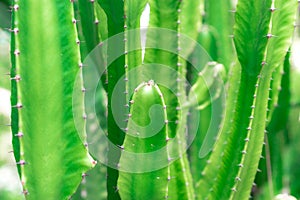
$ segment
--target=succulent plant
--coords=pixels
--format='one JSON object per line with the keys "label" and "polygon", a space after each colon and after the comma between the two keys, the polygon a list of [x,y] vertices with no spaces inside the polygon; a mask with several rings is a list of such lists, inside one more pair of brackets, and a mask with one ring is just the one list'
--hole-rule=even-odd
{"label": "succulent plant", "polygon": [[[52,1],[14,0],[11,5],[12,11],[11,42],[11,102],[12,106],[11,123],[15,159],[26,199],[69,199],[78,190],[72,199],[96,199],[103,198],[112,199],[249,199],[263,151],[266,138],[274,145],[277,139],[266,135],[267,130],[272,131],[278,112],[288,115],[289,99],[284,97],[280,87],[285,89],[290,87],[281,70],[289,71],[289,49],[292,43],[297,5],[297,0],[238,0],[235,13],[231,1],[197,0],[104,0]],[[99,130],[91,128],[98,120],[105,134],[100,137],[102,142],[108,140],[107,144],[94,142],[92,136],[98,134]],[[142,30],[140,20],[146,5],[150,7],[149,26]],[[107,169],[102,165],[95,165],[100,162],[97,151],[105,152]],[[99,83],[95,88],[89,87],[88,81]],[[90,105],[98,111],[95,115],[90,114]],[[283,110],[276,109],[278,104],[284,104]],[[87,71],[96,66],[91,76]],[[279,183],[277,193],[284,187]],[[92,194],[98,189],[98,196]],[[96,122],[90,122],[92,116]]]}

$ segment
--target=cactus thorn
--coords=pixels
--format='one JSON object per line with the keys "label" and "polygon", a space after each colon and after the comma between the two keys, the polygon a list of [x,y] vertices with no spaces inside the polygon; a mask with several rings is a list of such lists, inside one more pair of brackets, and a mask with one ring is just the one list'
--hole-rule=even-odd
{"label": "cactus thorn", "polygon": [[17,104],[11,107],[16,108],[20,109],[24,107],[23,106],[21,103],[17,103]]}
{"label": "cactus thorn", "polygon": [[241,181],[241,178],[240,177],[236,177],[235,180],[237,181]]}
{"label": "cactus thorn", "polygon": [[17,132],[19,133],[15,134],[15,136],[19,137],[23,137],[23,133],[21,132]]}
{"label": "cactus thorn", "polygon": [[20,52],[17,48],[14,52],[15,57],[16,56],[20,55]]}
{"label": "cactus thorn", "polygon": [[94,159],[92,162],[93,165],[96,165],[97,163],[96,159],[95,161]]}
{"label": "cactus thorn", "polygon": [[20,160],[20,161],[15,164],[17,164],[22,166],[26,164],[27,163],[23,160]]}
{"label": "cactus thorn", "polygon": [[270,33],[269,33],[265,36],[269,39],[275,36],[276,35],[274,35]]}
{"label": "cactus thorn", "polygon": [[168,142],[171,138],[167,136],[166,138],[166,142]]}
{"label": "cactus thorn", "polygon": [[10,79],[13,80],[17,81],[17,82],[21,80],[21,79],[20,75],[14,75],[16,76]]}
{"label": "cactus thorn", "polygon": [[257,170],[258,173],[262,172],[262,170],[258,169]]}
{"label": "cactus thorn", "polygon": [[17,4],[16,3],[13,7],[14,11],[18,11],[19,9],[19,5]]}

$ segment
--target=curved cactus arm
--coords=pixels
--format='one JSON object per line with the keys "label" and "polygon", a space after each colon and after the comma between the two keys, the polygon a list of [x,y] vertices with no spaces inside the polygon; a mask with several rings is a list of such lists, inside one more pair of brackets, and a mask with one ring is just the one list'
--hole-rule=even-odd
{"label": "curved cactus arm", "polygon": [[[140,84],[135,90],[131,101],[130,116],[128,119],[127,133],[122,147],[123,151],[120,161],[120,173],[118,183],[121,198],[125,200],[134,199],[164,199],[168,197],[170,192],[168,187],[170,179],[170,167],[168,166],[169,152],[167,145],[169,138],[169,130],[166,122],[168,121],[167,108],[165,104],[164,97],[159,88],[153,81],[148,81],[150,82]],[[164,161],[167,165],[161,169],[157,169],[158,162]],[[160,128],[157,133],[153,133],[152,129],[156,129]],[[128,153],[134,153],[134,156],[128,156]],[[158,156],[149,156],[149,154],[155,154]],[[159,127],[160,123],[163,127]],[[159,150],[160,154],[156,154]]]}
{"label": "curved cactus arm", "polygon": [[[211,152],[212,155],[207,158],[206,164],[201,174],[200,179],[196,185],[196,195],[197,199],[205,199],[209,194],[213,192],[213,187],[216,183],[216,178],[221,166],[220,160],[224,156],[224,152],[226,148],[226,144],[228,140],[228,134],[231,129],[232,125],[232,121],[234,120],[234,116],[236,112],[236,106],[233,102],[237,101],[237,94],[239,90],[241,75],[241,67],[238,60],[233,66],[229,72],[228,82],[226,90],[227,97],[226,100],[226,105],[225,109],[224,118],[221,124],[221,129],[216,139],[216,143]],[[196,154],[194,151],[194,156],[202,155],[202,150],[197,149]]]}
{"label": "curved cactus arm", "polygon": [[223,82],[223,78],[221,77],[225,77],[225,69],[223,65],[215,62],[211,62],[206,65],[206,67],[199,73],[195,83],[194,84],[191,88],[189,93],[188,100],[186,106],[189,107],[197,107],[197,109],[203,109],[208,106],[211,102],[220,97],[222,89]]}
{"label": "curved cactus arm", "polygon": [[[78,38],[75,25],[72,21],[74,15],[72,2],[64,1],[28,1],[18,0],[13,3],[13,13],[12,54],[12,68],[11,72],[12,88],[12,129],[16,159],[19,169],[24,193],[27,199],[68,199],[74,193],[82,178],[82,174],[92,167],[94,162],[89,155],[81,139],[84,135],[84,125],[83,94],[79,92],[82,97],[77,107],[72,107],[72,87],[81,67],[79,48],[76,42]],[[72,110],[81,115],[81,124],[74,124],[74,118],[79,116],[73,116]],[[47,12],[39,8],[47,6]]]}

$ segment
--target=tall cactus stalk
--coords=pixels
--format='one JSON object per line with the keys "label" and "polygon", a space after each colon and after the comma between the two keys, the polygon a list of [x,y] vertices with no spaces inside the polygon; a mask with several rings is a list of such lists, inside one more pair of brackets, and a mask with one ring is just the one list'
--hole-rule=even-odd
{"label": "tall cactus stalk", "polygon": [[[73,3],[68,1],[27,1],[19,0],[13,2],[12,53],[12,67],[11,71],[12,93],[11,99],[12,105],[12,128],[14,152],[26,199],[68,199],[75,191],[82,178],[82,174],[92,167],[94,162],[89,155],[83,143],[85,118],[83,106],[83,102],[78,102],[78,107],[72,107],[72,90],[75,78],[80,71],[81,65],[76,27],[74,21]],[[81,117],[81,124],[74,125],[74,117]],[[81,116],[72,116],[72,109],[75,109]],[[39,8],[44,7],[48,10],[46,11]],[[83,101],[83,94],[79,92],[81,96]]]}
{"label": "tall cactus stalk", "polygon": [[[107,87],[108,101],[108,139],[115,145],[121,146],[123,142],[124,138],[124,133],[123,131],[126,126],[125,119],[126,119],[124,114],[124,119],[120,119],[123,123],[120,128],[114,118],[111,105],[112,101],[112,94],[115,87],[118,81],[125,73],[125,55],[122,55],[114,61],[111,64],[108,69],[108,76],[109,78]],[[124,34],[124,2],[120,0],[97,0],[105,12],[107,17],[108,37],[114,36],[116,34]],[[118,166],[120,155],[111,154],[109,150],[108,155],[108,163],[116,168],[108,167],[107,174],[107,181],[108,199],[120,199],[117,186],[118,172],[117,168]],[[124,37],[118,37],[118,40],[113,43],[109,44],[107,51],[108,55],[113,55],[117,48],[118,50],[125,52],[125,48]],[[122,113],[126,114],[126,108],[124,105],[126,104],[125,93],[121,94],[117,109]],[[121,89],[125,92],[125,82],[123,82],[121,87],[124,89]],[[110,147],[107,148],[111,149]]]}
{"label": "tall cactus stalk", "polygon": [[[228,95],[232,96],[237,94],[233,115],[231,110],[227,110],[227,116],[224,123],[231,123],[230,127],[225,125],[216,143],[215,148],[203,173],[203,177],[198,184],[199,200],[207,197],[211,199],[219,198],[238,199],[246,199],[250,193],[251,187],[257,168],[263,144],[269,98],[270,84],[273,70],[281,64],[291,42],[292,34],[297,2],[293,1],[286,2],[278,0],[272,1],[268,0],[264,1],[246,1],[240,0],[237,6],[236,21],[234,34],[234,38],[238,56],[241,67],[241,75],[239,88],[235,91],[230,91]],[[248,8],[255,4],[252,10]]]}

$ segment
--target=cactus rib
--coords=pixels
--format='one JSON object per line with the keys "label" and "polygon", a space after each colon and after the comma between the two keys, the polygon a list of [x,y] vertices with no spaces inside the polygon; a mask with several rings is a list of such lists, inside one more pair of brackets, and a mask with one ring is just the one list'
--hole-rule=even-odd
{"label": "cactus rib", "polygon": [[[78,132],[84,133],[84,119],[80,118],[82,122],[81,130],[76,130],[72,109],[78,113],[83,113],[83,96],[81,92],[81,101],[78,107],[72,108],[72,87],[81,66],[76,27],[73,23],[74,15],[72,2],[62,1],[51,2],[47,1],[27,1],[19,0],[13,2],[13,29],[18,30],[12,37],[12,87],[12,118],[15,152],[18,165],[24,193],[27,199],[68,199],[75,191],[81,180],[81,175],[93,166],[93,162],[84,145]],[[41,6],[47,6],[48,13],[41,10]],[[14,139],[19,138],[19,142]]]}

